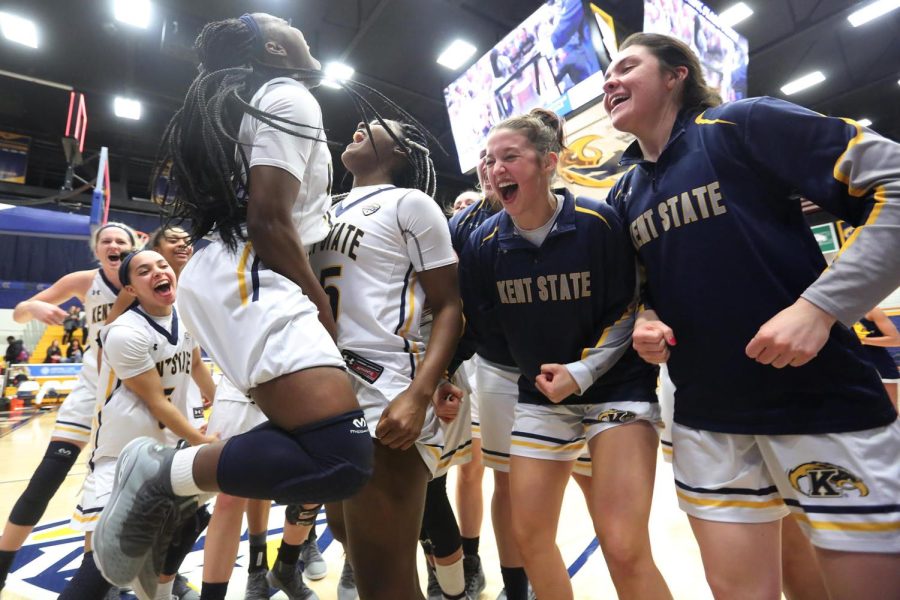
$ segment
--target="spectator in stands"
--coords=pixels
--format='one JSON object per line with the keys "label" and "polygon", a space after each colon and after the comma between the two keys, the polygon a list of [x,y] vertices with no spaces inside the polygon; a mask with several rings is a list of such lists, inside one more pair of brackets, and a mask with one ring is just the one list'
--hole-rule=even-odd
{"label": "spectator in stands", "polygon": [[78,363],[82,362],[83,353],[83,349],[79,340],[73,339],[66,351],[66,362],[74,363]]}
{"label": "spectator in stands", "polygon": [[22,341],[17,339],[13,336],[8,336],[6,339],[8,345],[5,354],[4,358],[6,365],[14,364],[22,346]]}
{"label": "spectator in stands", "polygon": [[79,314],[80,310],[78,306],[71,306],[69,311],[63,322],[64,332],[62,340],[62,344],[69,344],[73,341],[74,332],[80,325],[80,321]]}
{"label": "spectator in stands", "polygon": [[88,328],[86,318],[86,313],[83,307],[79,310],[78,315],[79,325],[82,331],[82,343],[86,346],[90,345],[88,338]]}
{"label": "spectator in stands", "polygon": [[47,350],[46,357],[44,361],[46,363],[57,363],[61,362],[62,358],[62,350],[60,346],[58,341],[54,339],[51,343]]}

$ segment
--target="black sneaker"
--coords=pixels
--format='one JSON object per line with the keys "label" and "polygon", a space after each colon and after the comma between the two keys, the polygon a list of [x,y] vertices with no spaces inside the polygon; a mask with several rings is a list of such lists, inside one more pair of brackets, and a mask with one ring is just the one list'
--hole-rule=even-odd
{"label": "black sneaker", "polygon": [[200,600],[200,595],[196,590],[189,586],[187,578],[179,573],[177,574],[173,584],[172,594],[175,599],[180,600]]}
{"label": "black sneaker", "polygon": [[474,600],[478,598],[486,586],[486,579],[481,564],[480,558],[477,554],[463,557],[463,563],[465,582],[465,589],[467,600]]}

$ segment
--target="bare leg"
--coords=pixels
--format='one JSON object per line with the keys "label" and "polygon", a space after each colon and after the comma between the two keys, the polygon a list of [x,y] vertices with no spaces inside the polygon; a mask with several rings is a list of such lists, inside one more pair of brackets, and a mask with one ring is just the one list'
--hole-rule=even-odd
{"label": "bare leg", "polygon": [[900,554],[843,552],[816,548],[817,555],[831,600],[859,600],[865,598],[896,598],[900,587]]}
{"label": "bare leg", "polygon": [[781,535],[781,520],[764,523],[736,523],[709,521],[690,516],[689,519],[700,549],[707,580],[716,600],[781,600],[781,562],[780,557]]}
{"label": "bare leg", "polygon": [[468,463],[459,466],[456,493],[457,509],[461,535],[465,538],[474,538],[480,536],[483,517],[483,499],[482,482],[484,471],[484,465],[482,460],[481,443],[480,438],[472,438],[472,460]]}
{"label": "bare leg", "polygon": [[563,495],[575,461],[557,461],[537,459],[511,455],[509,482],[512,501],[512,528],[518,549],[523,557],[526,571],[536,596],[542,600],[573,600],[573,591],[566,567],[556,543],[556,536]]}
{"label": "bare leg", "polygon": [[[671,600],[672,596],[653,559],[649,538],[648,523],[654,485],[658,438],[654,429],[647,421],[637,421],[611,428],[593,437],[589,442],[593,472],[591,492],[592,516],[596,532],[613,581],[620,598],[630,598]],[[629,469],[621,469],[622,464],[629,464]]]}
{"label": "bare leg", "polygon": [[217,499],[208,528],[204,548],[204,559],[202,581],[209,583],[224,583],[230,581],[239,546],[244,512],[247,507],[247,500],[224,494],[220,494]]}
{"label": "bare leg", "polygon": [[815,550],[793,517],[789,515],[782,519],[782,574],[784,594],[788,600],[818,600],[827,599],[828,595]]}
{"label": "bare leg", "polygon": [[374,475],[358,494],[344,501],[344,515],[349,542],[347,546],[356,579],[361,600],[421,600],[423,596],[418,584],[416,555],[424,507],[428,471],[415,447],[402,451],[389,449],[373,439],[375,446]]}

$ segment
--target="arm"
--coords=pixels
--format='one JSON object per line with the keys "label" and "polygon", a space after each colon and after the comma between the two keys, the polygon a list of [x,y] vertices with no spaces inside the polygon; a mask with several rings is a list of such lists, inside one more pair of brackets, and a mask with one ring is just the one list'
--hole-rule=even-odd
{"label": "arm", "polygon": [[152,415],[156,419],[177,436],[185,440],[193,446],[200,445],[216,441],[215,437],[205,435],[190,425],[187,419],[169,400],[165,395],[161,380],[154,367],[153,368],[138,375],[122,380],[126,387],[137,395],[147,406]]}
{"label": "arm", "polygon": [[866,345],[882,347],[896,347],[900,346],[900,333],[890,318],[881,309],[876,307],[866,315],[866,318],[874,322],[883,335],[879,336],[869,336],[862,339],[861,342]]}
{"label": "arm", "polygon": [[536,378],[535,385],[552,402],[559,402],[573,394],[581,394],[619,361],[631,342],[637,304],[638,287],[634,254],[619,217],[612,208],[605,204],[587,209],[593,215],[578,223],[579,228],[594,227],[596,232],[593,248],[596,254],[591,261],[591,295],[594,329],[591,345],[581,351],[580,360],[563,365],[555,363],[541,365],[541,374]]}
{"label": "arm", "polygon": [[43,290],[31,298],[16,305],[13,314],[13,319],[18,323],[26,323],[32,320],[38,320],[49,325],[57,325],[62,324],[67,314],[64,310],[60,309],[58,305],[73,297],[83,301],[85,296],[91,285],[93,278],[97,270],[90,270],[74,272],[64,276],[47,289]]}
{"label": "arm", "polygon": [[319,319],[331,336],[336,339],[336,326],[327,296],[312,270],[298,233],[292,222],[291,207],[300,189],[300,181],[287,171],[274,166],[258,165],[250,169],[250,199],[247,210],[247,224],[249,237],[256,253],[267,267],[293,281],[317,307]]}
{"label": "arm", "polygon": [[559,15],[557,17],[556,25],[551,35],[551,41],[554,47],[559,48],[563,47],[568,41],[577,31],[582,22],[584,14],[581,2],[578,0],[563,0]]}
{"label": "arm", "polygon": [[193,381],[196,383],[204,400],[211,403],[215,397],[216,387],[209,370],[203,362],[199,348],[195,346],[192,356],[192,369],[191,373]]}
{"label": "arm", "polygon": [[112,323],[127,310],[135,302],[136,297],[124,290],[119,292],[119,293],[104,322],[104,324],[108,324]]}
{"label": "arm", "polygon": [[426,409],[453,355],[462,327],[461,309],[458,285],[456,260],[445,219],[436,203],[424,194],[416,192],[403,197],[398,203],[397,212],[398,224],[405,240],[407,252],[433,314],[432,328],[424,356],[408,389],[390,403],[376,427],[376,436],[388,447],[405,449],[411,446],[419,436],[425,417]]}

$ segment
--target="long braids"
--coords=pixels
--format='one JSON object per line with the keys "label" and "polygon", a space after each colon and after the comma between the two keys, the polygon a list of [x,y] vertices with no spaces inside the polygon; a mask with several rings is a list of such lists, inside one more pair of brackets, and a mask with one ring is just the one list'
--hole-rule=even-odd
{"label": "long braids", "polygon": [[399,139],[393,138],[406,150],[406,157],[410,167],[399,174],[397,183],[398,187],[418,189],[434,199],[436,188],[436,178],[434,165],[427,144],[426,138],[418,128],[408,123],[400,123],[402,135]]}

